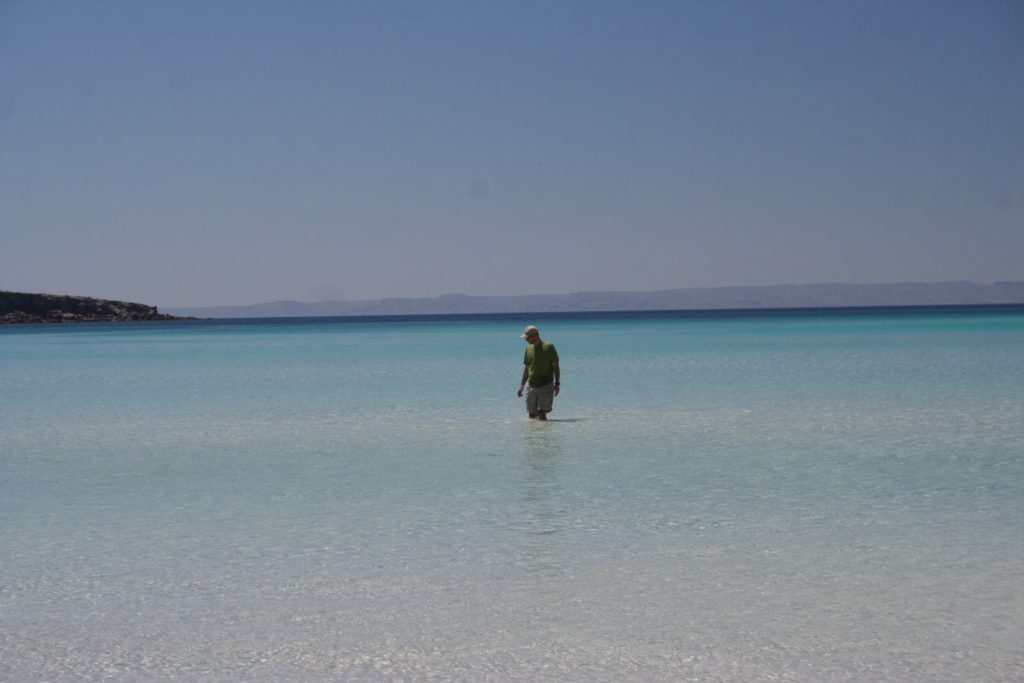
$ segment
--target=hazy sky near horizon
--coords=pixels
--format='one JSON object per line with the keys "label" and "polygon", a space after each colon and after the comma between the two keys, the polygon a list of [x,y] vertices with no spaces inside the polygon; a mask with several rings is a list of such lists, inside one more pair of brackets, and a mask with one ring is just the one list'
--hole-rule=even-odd
{"label": "hazy sky near horizon", "polygon": [[77,1],[0,0],[0,289],[73,294],[139,301],[164,307],[467,293],[481,295],[796,283],[1024,279],[1024,4],[1018,0],[824,1],[455,2]]}

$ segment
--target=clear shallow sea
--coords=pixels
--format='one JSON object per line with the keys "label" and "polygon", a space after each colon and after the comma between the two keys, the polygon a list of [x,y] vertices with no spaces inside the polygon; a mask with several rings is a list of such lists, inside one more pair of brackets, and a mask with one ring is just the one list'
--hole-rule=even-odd
{"label": "clear shallow sea", "polygon": [[[1024,309],[702,316],[521,316],[388,322],[286,321],[8,327],[0,330],[0,680],[735,681],[1024,681]],[[521,327],[535,321],[562,356],[563,392],[548,424],[529,421],[515,392],[521,370]]]}

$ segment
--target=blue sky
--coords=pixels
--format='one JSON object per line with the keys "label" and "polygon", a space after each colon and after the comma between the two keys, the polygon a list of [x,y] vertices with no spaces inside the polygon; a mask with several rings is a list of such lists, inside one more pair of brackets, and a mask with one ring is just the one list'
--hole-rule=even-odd
{"label": "blue sky", "polygon": [[0,0],[0,289],[78,294],[140,301],[165,307],[464,293],[482,295],[797,283],[1024,279],[1024,3],[1003,1],[445,2],[73,1]]}

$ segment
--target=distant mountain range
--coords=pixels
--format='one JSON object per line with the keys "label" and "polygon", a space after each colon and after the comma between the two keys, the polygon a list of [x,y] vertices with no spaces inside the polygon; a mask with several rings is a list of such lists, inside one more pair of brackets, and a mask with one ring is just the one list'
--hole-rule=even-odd
{"label": "distant mountain range", "polygon": [[611,291],[564,294],[506,296],[477,296],[450,294],[429,298],[394,298],[348,301],[325,301],[313,303],[283,301],[246,305],[164,309],[171,315],[209,318],[355,316],[598,311],[842,307],[859,306],[902,306],[1024,303],[1024,281],[997,282],[991,285],[960,281],[929,283],[781,285],[675,289],[645,292]]}

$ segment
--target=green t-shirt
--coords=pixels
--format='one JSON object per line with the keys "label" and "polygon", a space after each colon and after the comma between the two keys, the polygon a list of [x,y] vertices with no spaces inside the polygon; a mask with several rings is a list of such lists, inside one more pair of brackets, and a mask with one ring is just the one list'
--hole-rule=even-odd
{"label": "green t-shirt", "polygon": [[554,378],[553,366],[559,359],[554,344],[542,340],[540,347],[528,343],[524,355],[524,363],[528,369],[528,382],[531,387],[539,387],[544,386],[552,382]]}

